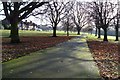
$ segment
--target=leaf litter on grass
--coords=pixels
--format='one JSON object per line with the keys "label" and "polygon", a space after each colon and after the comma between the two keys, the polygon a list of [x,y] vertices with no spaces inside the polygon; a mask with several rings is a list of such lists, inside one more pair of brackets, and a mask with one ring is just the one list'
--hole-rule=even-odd
{"label": "leaf litter on grass", "polygon": [[21,43],[17,44],[11,44],[10,42],[10,38],[2,38],[2,62],[4,62],[17,58],[28,54],[39,50],[54,46],[59,43],[64,42],[74,37],[70,36],[70,37],[65,36],[55,37],[39,36],[27,36],[25,37],[20,37]]}
{"label": "leaf litter on grass", "polygon": [[89,47],[94,59],[96,62],[100,71],[100,75],[105,78],[112,80],[112,79],[116,79],[120,78],[120,76],[119,72],[118,67],[120,64],[120,53],[119,51],[120,43],[114,43],[99,41],[87,41]]}

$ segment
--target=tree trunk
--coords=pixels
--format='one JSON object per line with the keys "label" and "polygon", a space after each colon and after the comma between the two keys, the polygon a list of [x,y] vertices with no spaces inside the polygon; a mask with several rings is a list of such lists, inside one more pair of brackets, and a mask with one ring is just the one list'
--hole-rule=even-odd
{"label": "tree trunk", "polygon": [[108,41],[107,36],[107,28],[102,29],[104,30],[104,37],[103,41]]}
{"label": "tree trunk", "polygon": [[114,41],[119,41],[118,36],[119,38],[118,33],[119,33],[118,29],[118,25],[116,25],[115,28],[116,40]]}
{"label": "tree trunk", "polygon": [[67,26],[67,36],[69,36],[69,26]]}
{"label": "tree trunk", "polygon": [[53,29],[53,37],[57,37],[56,34],[56,26],[54,26]]}
{"label": "tree trunk", "polygon": [[18,30],[18,23],[13,21],[11,23],[11,34],[10,35],[11,39],[11,43],[20,43],[19,35]]}
{"label": "tree trunk", "polygon": [[78,32],[77,35],[80,35],[81,28],[79,26],[77,29]]}
{"label": "tree trunk", "polygon": [[101,38],[101,30],[100,29],[102,28],[98,28],[98,38]]}
{"label": "tree trunk", "polygon": [[80,35],[80,31],[79,29],[77,35]]}
{"label": "tree trunk", "polygon": [[96,27],[95,36],[97,36],[97,29]]}

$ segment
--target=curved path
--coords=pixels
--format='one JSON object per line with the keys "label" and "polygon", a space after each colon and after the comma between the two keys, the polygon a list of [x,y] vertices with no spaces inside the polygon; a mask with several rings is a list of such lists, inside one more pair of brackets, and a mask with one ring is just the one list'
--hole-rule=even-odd
{"label": "curved path", "polygon": [[55,47],[44,49],[46,50],[41,50],[34,53],[29,54],[31,55],[26,56],[3,63],[3,74],[2,74],[4,78],[100,78],[99,71],[94,61],[87,45],[86,41],[83,36],[81,38],[80,36],[75,38],[74,38],[70,40],[67,42],[61,43],[55,46]]}

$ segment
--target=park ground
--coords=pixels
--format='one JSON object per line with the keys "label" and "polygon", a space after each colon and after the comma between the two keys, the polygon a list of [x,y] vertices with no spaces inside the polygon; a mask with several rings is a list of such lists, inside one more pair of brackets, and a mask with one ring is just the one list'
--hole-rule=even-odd
{"label": "park ground", "polygon": [[[53,32],[49,32],[29,31],[20,31],[21,44],[10,44],[10,38],[8,38],[9,34],[9,31],[7,30],[5,31],[0,31],[2,33],[1,38],[2,36],[2,60],[3,64],[10,61],[10,60],[21,57],[22,56],[28,55],[32,53],[32,52],[36,52],[40,50],[45,50],[47,48],[52,47],[60,43],[67,41],[76,37],[76,33],[71,33],[69,37],[66,36],[66,33],[58,31],[58,37],[55,38],[51,37],[52,33]],[[114,39],[116,37],[111,36],[107,37],[109,38],[109,42],[103,42],[102,39],[96,39],[98,38],[93,36],[95,35],[90,35],[90,34],[86,36],[88,37],[84,37],[86,41],[91,52],[93,58],[97,65],[99,69],[99,74],[100,72],[101,77],[108,78],[120,78],[120,76],[118,68],[120,66],[120,62],[119,58],[120,58],[119,50],[120,44],[119,42],[115,42]]]}

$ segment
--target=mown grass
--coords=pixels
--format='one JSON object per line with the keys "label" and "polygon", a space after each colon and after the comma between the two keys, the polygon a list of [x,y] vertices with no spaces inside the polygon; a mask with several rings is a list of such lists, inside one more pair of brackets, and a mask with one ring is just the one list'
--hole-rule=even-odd
{"label": "mown grass", "polygon": [[[96,34],[88,34],[86,38],[86,40],[93,41],[91,40],[98,41],[103,41],[104,36],[102,35],[101,34],[101,38],[99,38],[96,36],[94,35]],[[108,41],[111,42],[120,42],[120,41],[116,41],[114,40],[116,39],[115,36],[106,36],[108,37]],[[120,40],[120,36],[119,39]]]}
{"label": "mown grass", "polygon": [[[22,36],[52,36],[52,31],[37,31],[23,30],[19,30],[19,35]],[[10,34],[10,30],[0,30],[0,34],[1,32],[0,36],[3,37],[9,37]],[[66,32],[62,31],[57,31],[57,36],[66,36],[67,35]],[[70,34],[70,36],[78,36],[76,34],[78,33],[75,32],[71,32],[73,33],[69,32]]]}

